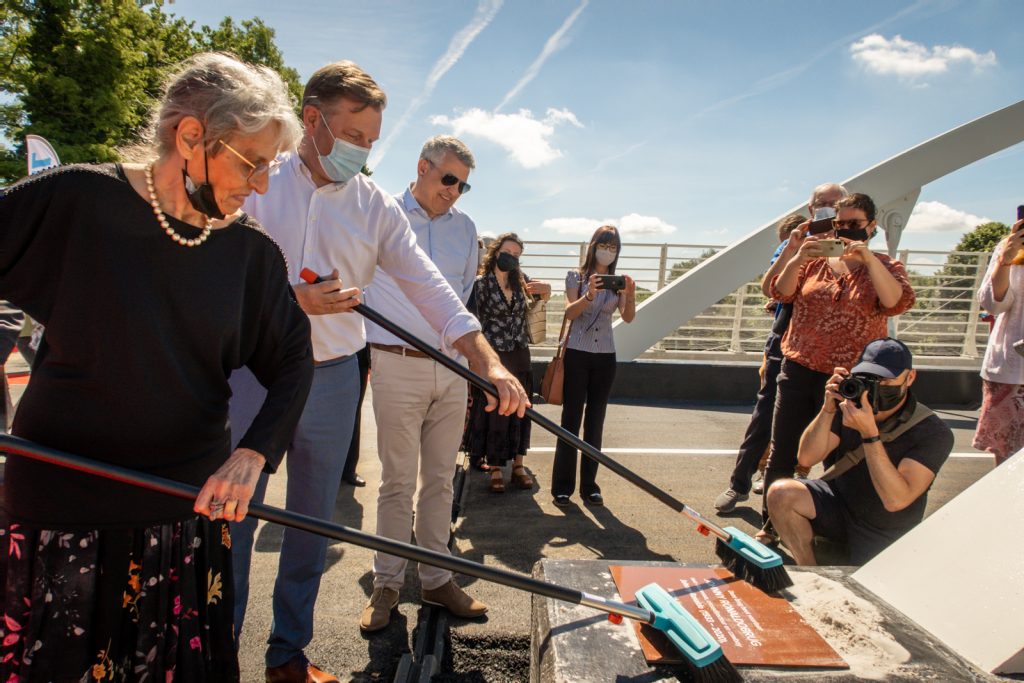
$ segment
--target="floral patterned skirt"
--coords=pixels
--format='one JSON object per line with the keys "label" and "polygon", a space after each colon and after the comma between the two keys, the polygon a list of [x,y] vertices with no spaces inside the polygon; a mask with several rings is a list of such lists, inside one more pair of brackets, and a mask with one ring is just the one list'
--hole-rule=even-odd
{"label": "floral patterned skirt", "polygon": [[78,531],[31,529],[15,523],[0,529],[0,584],[4,587],[3,621],[0,625],[0,681],[7,683],[42,681],[130,681],[165,682],[239,681],[239,672],[234,638],[230,538],[227,524],[197,517],[185,521],[139,529]]}
{"label": "floral patterned skirt", "polygon": [[1024,447],[1024,385],[999,383],[983,379],[983,402],[972,447],[994,453],[997,466]]}

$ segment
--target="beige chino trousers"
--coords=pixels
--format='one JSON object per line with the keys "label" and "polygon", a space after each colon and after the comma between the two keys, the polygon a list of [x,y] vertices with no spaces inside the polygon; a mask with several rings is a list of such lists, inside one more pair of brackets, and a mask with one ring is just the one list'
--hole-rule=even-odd
{"label": "beige chino trousers", "polygon": [[[377,535],[411,543],[413,531],[420,547],[448,554],[455,464],[464,426],[467,402],[467,382],[431,359],[408,357],[372,348],[370,384],[377,427],[378,453],[382,468],[377,507]],[[377,551],[373,561],[374,586],[399,589],[404,581],[407,560]],[[450,571],[420,564],[419,573],[422,589],[434,589],[447,583],[451,577]]]}

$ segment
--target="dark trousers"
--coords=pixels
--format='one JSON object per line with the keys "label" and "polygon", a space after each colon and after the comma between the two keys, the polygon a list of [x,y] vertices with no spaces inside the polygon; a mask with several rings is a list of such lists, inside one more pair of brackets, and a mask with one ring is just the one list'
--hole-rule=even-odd
{"label": "dark trousers", "polygon": [[772,429],[772,446],[764,477],[764,492],[763,515],[767,522],[767,492],[772,483],[778,479],[791,478],[796,467],[800,438],[807,427],[821,409],[824,399],[824,388],[831,374],[814,371],[788,358],[783,360],[777,382],[777,392]]}
{"label": "dark trousers", "polygon": [[781,358],[766,353],[763,379],[744,438],[738,452],[735,466],[730,479],[730,488],[738,493],[747,494],[751,490],[753,474],[771,442],[772,428],[777,389],[777,380],[782,364]]}
{"label": "dark trousers", "polygon": [[[564,381],[561,426],[577,436],[583,422],[583,440],[597,448],[601,448],[603,426],[610,394],[616,371],[616,353],[596,353],[567,349],[564,356]],[[576,488],[576,466],[578,451],[560,440],[556,447],[552,477],[552,495],[572,495]],[[595,480],[599,464],[583,455],[580,464],[580,493],[584,496],[601,491]]]}
{"label": "dark trousers", "polygon": [[352,437],[342,478],[348,479],[355,475],[355,469],[359,459],[360,449],[361,415],[361,410],[367,387],[370,367],[370,359],[369,346],[367,345],[356,353],[360,383],[359,395],[356,410]]}

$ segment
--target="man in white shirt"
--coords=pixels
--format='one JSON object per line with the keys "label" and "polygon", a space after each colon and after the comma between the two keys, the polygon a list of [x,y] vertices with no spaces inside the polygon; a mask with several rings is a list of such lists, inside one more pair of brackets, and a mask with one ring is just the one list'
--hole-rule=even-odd
{"label": "man in white shirt", "polygon": [[[502,398],[495,406],[504,414],[523,411],[529,400],[519,383],[506,371],[481,334],[479,325],[428,257],[418,246],[403,209],[361,171],[373,142],[378,139],[386,97],[374,81],[355,64],[340,61],[317,70],[305,87],[302,116],[305,133],[296,153],[287,155],[271,174],[268,193],[246,202],[245,207],[278,243],[286,259],[297,300],[310,318],[316,367],[311,391],[285,461],[288,475],[286,509],[324,519],[331,519],[351,438],[360,385],[355,352],[365,345],[364,320],[350,309],[359,302],[360,289],[370,283],[376,268],[389,274],[424,317],[443,350],[455,349],[469,358],[471,365],[497,385]],[[267,683],[338,680],[309,663],[303,651],[313,637],[313,610],[325,561],[327,542],[322,536],[285,529],[273,599],[273,624],[266,655]],[[232,524],[237,632],[241,630],[248,591],[248,578],[255,521]],[[261,404],[263,391],[251,374],[236,373],[232,376],[231,431],[242,435]],[[326,282],[311,285],[302,283],[298,275],[306,267],[318,272]],[[253,501],[261,502],[266,486],[265,473]]]}
{"label": "man in white shirt", "polygon": [[[414,518],[417,545],[439,552],[448,553],[455,464],[466,416],[467,382],[379,327],[369,323],[366,334],[371,348],[371,383],[382,472],[377,511],[377,535],[408,542],[412,539]],[[452,206],[469,188],[468,177],[476,162],[466,145],[452,136],[437,136],[425,142],[418,162],[416,179],[404,193],[395,196],[407,215],[420,247],[426,252],[464,303],[470,295],[477,271],[478,247],[475,224],[466,214]],[[371,285],[365,291],[366,304],[435,347],[443,348],[441,340],[396,280],[378,270]],[[374,589],[360,622],[361,630],[374,631],[386,627],[404,581],[407,560],[377,551],[373,561]],[[467,595],[455,582],[450,571],[419,564],[423,603],[442,605],[458,616],[469,619],[485,614],[487,606]]]}

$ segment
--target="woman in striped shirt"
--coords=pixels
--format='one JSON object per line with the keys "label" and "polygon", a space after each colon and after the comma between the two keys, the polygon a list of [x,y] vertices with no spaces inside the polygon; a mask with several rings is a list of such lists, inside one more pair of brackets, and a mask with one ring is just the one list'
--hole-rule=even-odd
{"label": "woman in striped shirt", "polygon": [[[564,359],[564,394],[561,426],[577,435],[583,422],[583,439],[597,448],[601,447],[604,419],[616,368],[616,359],[612,329],[612,315],[617,310],[624,322],[631,323],[635,316],[635,282],[626,274],[621,283],[607,282],[606,276],[615,275],[622,242],[615,226],[606,225],[598,228],[590,241],[582,267],[568,272],[566,279],[566,318],[571,321]],[[576,472],[577,450],[560,441],[556,448],[552,479],[552,493],[555,505],[562,507],[570,505],[570,498],[576,487]],[[580,463],[580,492],[586,504],[603,505],[603,499],[596,481],[597,463],[584,457]]]}

